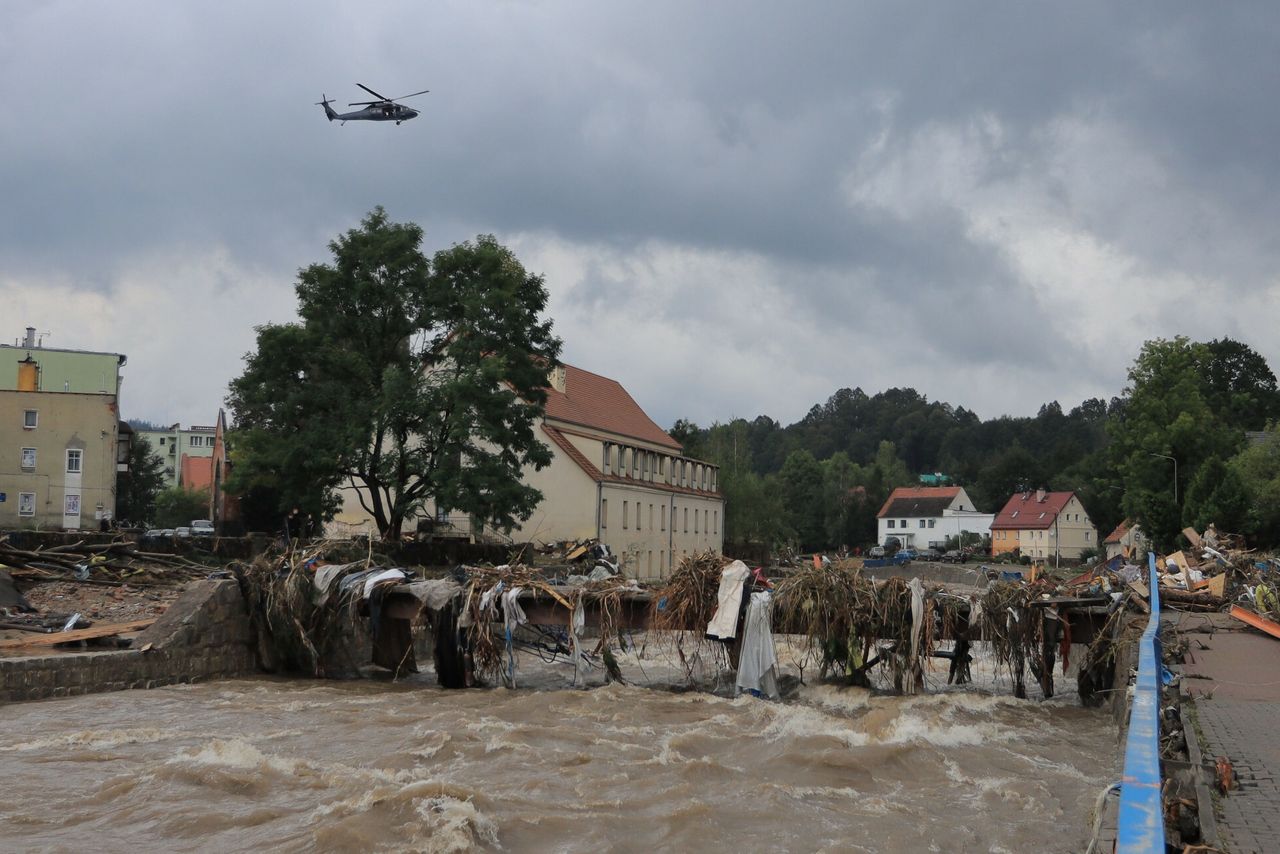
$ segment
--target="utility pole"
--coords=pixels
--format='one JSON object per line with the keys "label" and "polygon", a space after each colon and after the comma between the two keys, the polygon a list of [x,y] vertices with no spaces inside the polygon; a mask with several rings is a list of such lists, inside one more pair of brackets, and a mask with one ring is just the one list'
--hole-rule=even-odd
{"label": "utility pole", "polygon": [[1156,457],[1172,461],[1174,473],[1173,488],[1173,498],[1175,506],[1178,506],[1178,487],[1177,464],[1177,459],[1172,456],[1152,452],[1148,452],[1150,456]]}

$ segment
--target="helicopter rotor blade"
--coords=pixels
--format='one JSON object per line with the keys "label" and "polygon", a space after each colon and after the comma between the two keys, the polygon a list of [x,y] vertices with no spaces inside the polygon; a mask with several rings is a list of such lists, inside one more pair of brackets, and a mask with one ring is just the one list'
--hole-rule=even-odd
{"label": "helicopter rotor blade", "polygon": [[391,100],[380,94],[361,83],[357,83],[356,85],[373,95],[381,101]]}
{"label": "helicopter rotor blade", "polygon": [[390,100],[397,101],[402,100],[419,95],[428,93],[431,90],[421,90],[421,91],[402,96]]}
{"label": "helicopter rotor blade", "polygon": [[348,106],[361,106],[381,104],[391,102],[385,101],[372,101],[370,102],[349,102]]}

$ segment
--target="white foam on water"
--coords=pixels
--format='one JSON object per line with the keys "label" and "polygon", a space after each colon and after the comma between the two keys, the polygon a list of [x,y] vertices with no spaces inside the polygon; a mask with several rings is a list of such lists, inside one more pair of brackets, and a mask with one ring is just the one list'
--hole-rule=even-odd
{"label": "white foam on water", "polygon": [[200,736],[196,734],[170,729],[145,728],[141,729],[93,730],[79,731],[41,738],[1,747],[0,752],[25,752],[41,750],[46,748],[79,747],[94,749],[110,748],[130,744],[159,742]]}
{"label": "white foam on water", "polygon": [[497,825],[478,810],[471,799],[462,800],[444,795],[419,799],[414,807],[430,832],[424,841],[419,834],[414,836],[426,843],[424,850],[433,854],[453,854],[472,850],[478,841],[501,849],[498,838]]}

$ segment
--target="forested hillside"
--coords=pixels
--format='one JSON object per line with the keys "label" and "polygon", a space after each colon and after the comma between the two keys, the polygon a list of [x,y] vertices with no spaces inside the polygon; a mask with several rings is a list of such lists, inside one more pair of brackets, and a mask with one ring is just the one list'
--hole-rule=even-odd
{"label": "forested hillside", "polygon": [[876,512],[893,487],[918,483],[920,474],[940,472],[965,487],[980,509],[995,513],[1013,492],[1041,487],[1077,492],[1103,537],[1126,516],[1135,519],[1160,542],[1171,543],[1185,524],[1202,527],[1213,520],[1221,530],[1243,533],[1262,545],[1280,542],[1280,441],[1274,433],[1264,442],[1246,443],[1246,432],[1273,429],[1280,414],[1280,392],[1269,364],[1248,346],[1229,339],[1201,343],[1179,338],[1148,341],[1129,371],[1129,384],[1110,400],[1088,399],[1066,410],[1058,401],[1045,402],[1034,417],[999,417],[984,421],[962,406],[928,399],[911,388],[895,388],[870,395],[860,388],[841,389],[788,427],[765,415],[702,427],[681,419],[670,431],[692,455],[719,465],[726,502],[726,540],[791,543],[807,550],[873,542]]}

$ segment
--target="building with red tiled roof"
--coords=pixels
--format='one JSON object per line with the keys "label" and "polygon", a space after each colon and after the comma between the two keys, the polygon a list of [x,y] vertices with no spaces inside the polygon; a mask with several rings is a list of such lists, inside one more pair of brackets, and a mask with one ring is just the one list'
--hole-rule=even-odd
{"label": "building with red tiled roof", "polygon": [[1118,556],[1129,558],[1140,557],[1141,552],[1148,548],[1148,540],[1136,523],[1129,519],[1125,519],[1116,528],[1103,542],[1108,560]]}
{"label": "building with red tiled roof", "polygon": [[979,541],[989,534],[993,514],[979,512],[963,487],[916,487],[898,487],[888,497],[877,515],[878,543],[886,543],[891,538],[896,538],[901,546],[917,548],[942,548],[948,539],[958,539],[962,534],[967,542]]}
{"label": "building with red tiled roof", "polygon": [[993,556],[1018,549],[1022,555],[1038,559],[1078,559],[1085,549],[1098,547],[1097,533],[1082,504],[1074,492],[1048,492],[1042,489],[1035,492],[1024,492],[1013,495],[997,515],[991,526]]}
{"label": "building with red tiled roof", "polygon": [[567,364],[551,372],[542,432],[553,454],[552,464],[539,471],[526,470],[525,481],[543,492],[543,502],[521,529],[511,534],[518,541],[550,542],[596,538],[624,558],[627,572],[641,578],[665,578],[683,556],[707,550],[720,551],[723,545],[724,501],[719,491],[718,467],[683,455],[680,444],[659,427],[617,381]]}
{"label": "building with red tiled roof", "polygon": [[[555,542],[597,539],[622,558],[625,572],[636,578],[664,578],[683,556],[708,550],[719,551],[723,548],[724,501],[719,491],[717,466],[685,456],[680,444],[656,424],[618,381],[566,364],[549,372],[546,405],[540,430],[542,439],[552,453],[552,463],[540,470],[526,467],[521,479],[541,492],[544,498],[524,525],[508,533],[514,542]],[[329,529],[331,534],[373,533],[372,519],[359,505],[355,488],[343,492],[345,506]],[[470,520],[428,503],[423,514],[437,533],[474,536]]]}

